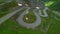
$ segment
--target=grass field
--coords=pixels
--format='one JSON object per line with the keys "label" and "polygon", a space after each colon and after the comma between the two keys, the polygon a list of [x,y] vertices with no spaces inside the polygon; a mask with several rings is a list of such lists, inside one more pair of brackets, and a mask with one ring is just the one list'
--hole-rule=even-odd
{"label": "grass field", "polygon": [[[19,23],[14,20],[12,18],[9,19],[0,25],[0,34],[60,34],[60,20],[57,20],[54,17],[57,16],[56,14],[52,13],[52,11],[51,12],[47,12],[49,16],[49,17],[45,18],[44,17],[41,17],[42,21],[41,25],[35,28],[34,30],[30,29],[21,26],[21,25],[19,25]],[[50,9],[53,9],[56,8],[56,6],[54,8],[51,8],[50,6],[49,7]],[[57,18],[59,17],[59,19],[60,19],[60,16],[57,17]],[[7,14],[7,13],[3,13],[3,14]],[[46,29],[48,28],[48,30],[46,31]],[[16,16],[14,16],[16,18]],[[51,25],[49,26],[49,24]],[[44,32],[45,30],[46,32]],[[1,12],[0,15],[1,15]],[[17,16],[18,16],[18,13]],[[49,26],[49,29],[48,26]],[[41,29],[41,28],[43,28]],[[59,11],[58,11],[59,12]],[[51,24],[50,23],[51,23]]]}
{"label": "grass field", "polygon": [[[23,20],[24,22],[28,23],[32,23],[36,21],[36,17],[33,12],[33,10],[30,10],[29,13],[24,15]],[[28,18],[28,20],[25,19]]]}
{"label": "grass field", "polygon": [[[29,29],[26,28],[19,25],[17,21],[16,23],[16,21],[11,19],[11,18],[6,21],[0,25],[0,34],[43,34],[46,32],[42,31],[41,32],[41,27],[45,28],[46,29],[48,25],[48,23],[52,23],[51,24],[47,32],[46,33],[47,34],[60,34],[60,27],[59,23],[60,25],[60,20],[55,20],[54,17],[50,17],[48,18],[44,18],[42,19],[42,23],[38,28],[37,26],[35,30]],[[50,16],[54,14],[52,14],[52,13],[48,15]],[[45,24],[45,25],[44,26],[44,24]],[[42,25],[43,25],[43,26],[42,27]],[[45,31],[46,31],[46,30],[45,29]]]}
{"label": "grass field", "polygon": [[0,26],[1,27],[0,30],[0,34],[37,34],[41,33],[42,34],[42,32],[38,29],[40,28],[36,28],[36,30],[26,29],[28,28],[22,27],[15,21],[11,19],[10,19],[8,20],[2,24]]}

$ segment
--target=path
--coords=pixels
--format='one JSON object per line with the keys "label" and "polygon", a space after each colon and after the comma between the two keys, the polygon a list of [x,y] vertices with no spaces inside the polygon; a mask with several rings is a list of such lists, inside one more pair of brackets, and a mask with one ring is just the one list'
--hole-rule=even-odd
{"label": "path", "polygon": [[48,17],[47,11],[48,9],[46,6],[45,9],[43,11],[44,15],[42,15],[42,13],[40,9],[39,10],[38,16],[39,15],[43,17]]}
{"label": "path", "polygon": [[19,10],[12,11],[14,12],[8,14],[1,18],[0,19],[0,25],[2,23],[14,15],[18,12],[24,8],[19,9],[21,8],[17,9]]}
{"label": "path", "polygon": [[16,19],[17,21],[20,25],[25,27],[34,29],[36,27],[40,25],[41,21],[41,19],[39,15],[35,12],[36,10],[33,11],[33,13],[34,13],[36,17],[36,21],[33,23],[29,24],[23,21],[23,18],[26,13],[27,10],[30,10],[28,9],[25,11]]}

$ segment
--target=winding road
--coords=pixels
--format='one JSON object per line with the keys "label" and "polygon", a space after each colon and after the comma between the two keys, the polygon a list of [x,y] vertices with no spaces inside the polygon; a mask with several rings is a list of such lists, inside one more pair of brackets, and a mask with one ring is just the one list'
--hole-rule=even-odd
{"label": "winding road", "polygon": [[44,16],[42,13],[40,9],[39,10],[38,15],[44,17],[48,17],[47,11],[48,9],[46,6],[44,10],[43,9]]}
{"label": "winding road", "polygon": [[30,24],[23,21],[23,18],[26,13],[26,11],[30,10],[29,9],[29,8],[21,14],[16,20],[20,25],[25,27],[35,29],[35,27],[39,26],[41,22],[41,19],[39,15],[35,12],[36,10],[33,11],[33,12],[35,15],[37,20],[33,23]]}

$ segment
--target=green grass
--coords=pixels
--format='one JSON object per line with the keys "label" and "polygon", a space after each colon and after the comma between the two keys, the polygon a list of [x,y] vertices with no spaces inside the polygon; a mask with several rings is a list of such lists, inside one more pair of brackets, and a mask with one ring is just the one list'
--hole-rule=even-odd
{"label": "green grass", "polygon": [[33,30],[29,29],[19,26],[19,24],[15,21],[11,19],[8,20],[4,22],[4,23],[0,25],[0,34],[39,34],[39,33],[43,34],[44,33],[40,31],[39,28],[36,28],[36,30]]}
{"label": "green grass", "polygon": [[[41,32],[40,27],[38,27],[34,30],[25,28],[26,27],[23,27],[20,25],[14,20],[12,20],[11,18],[9,19],[0,25],[0,34],[43,34],[45,33]],[[47,33],[48,34],[60,34],[60,19],[59,21],[54,19],[55,18],[51,18],[49,19],[45,21],[43,22],[46,23],[46,21],[47,21],[48,24],[48,21],[52,23]],[[50,13],[50,15],[51,15],[51,14]],[[45,19],[46,19],[46,18],[45,17]],[[47,26],[46,25],[46,27],[47,27]],[[52,33],[52,31],[53,31],[53,32]]]}
{"label": "green grass", "polygon": [[8,14],[9,13],[13,12],[11,11],[0,11],[0,18]]}
{"label": "green grass", "polygon": [[[30,12],[28,14],[24,15],[23,20],[24,22],[28,23],[32,23],[36,21],[36,17],[32,11],[31,9]],[[26,16],[28,19],[29,20],[26,20]]]}
{"label": "green grass", "polygon": [[[47,12],[49,16],[48,18],[42,18],[42,22],[40,27],[44,29],[46,32],[46,29],[49,23],[51,23],[49,28],[46,34],[60,34],[60,31],[59,33],[60,30],[60,26],[59,28],[60,24],[59,26],[60,22],[60,20],[57,20],[53,17],[57,16],[57,18],[60,16],[55,15],[57,14],[52,13],[52,11],[48,12]],[[42,29],[41,28],[41,30],[42,30]],[[56,29],[56,30],[55,31],[55,29]],[[53,31],[53,32],[52,33],[52,31]]]}
{"label": "green grass", "polygon": [[[14,20],[11,19],[11,18],[6,21],[0,25],[0,34],[43,34],[45,33],[41,32],[40,28],[41,28],[43,24],[43,28],[47,28],[48,23],[51,23],[51,25],[46,33],[47,34],[60,34],[60,20],[57,20],[53,17],[58,16],[53,13],[51,12],[53,11],[49,12],[48,13],[49,17],[47,18],[40,17],[42,18],[42,22],[40,26],[38,28],[37,26],[35,30],[29,29],[26,28],[21,26],[22,25],[18,25],[20,24]],[[49,5],[49,8],[54,9],[58,9],[59,7],[59,3],[56,8],[56,5],[59,1],[55,4],[55,7],[51,5],[50,7]],[[0,14],[2,15],[1,12]],[[56,0],[54,0],[54,1],[55,1]],[[53,7],[55,8],[52,8]],[[3,12],[3,14],[4,14],[4,13]],[[47,24],[46,25],[46,23],[47,23]]]}
{"label": "green grass", "polygon": [[[11,18],[9,19],[0,25],[0,34],[43,34],[45,33],[41,32],[40,28],[42,28],[40,26],[36,28],[35,29],[35,30],[30,29],[23,27],[20,25],[19,24],[19,23],[14,20],[12,20]],[[45,29],[47,26],[46,22],[47,23],[50,23],[48,22],[52,23],[49,29],[46,34],[60,34],[60,27],[59,23],[60,25],[60,20],[55,20],[54,17],[50,17],[52,16],[56,16],[52,13],[50,12],[48,12],[49,16],[49,18],[43,18],[42,21],[43,19],[42,23],[45,24],[44,27]],[[44,22],[44,20],[45,20],[45,21]],[[52,33],[52,31],[53,31],[53,32]]]}
{"label": "green grass", "polygon": [[60,22],[60,19],[59,21],[57,20],[53,20],[51,25],[47,33],[48,34],[60,34],[60,24],[59,26]]}

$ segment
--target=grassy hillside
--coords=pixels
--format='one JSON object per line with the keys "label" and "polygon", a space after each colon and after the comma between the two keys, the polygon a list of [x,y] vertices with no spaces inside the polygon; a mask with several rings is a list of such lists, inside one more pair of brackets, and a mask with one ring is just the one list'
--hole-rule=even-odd
{"label": "grassy hillside", "polygon": [[[56,20],[55,17],[57,17],[58,19],[60,19],[60,16],[56,15],[55,13],[52,12],[53,10],[57,10],[60,11],[59,9],[60,9],[60,6],[59,3],[60,3],[60,0],[51,0],[51,1],[54,1],[54,3],[51,6],[50,3],[47,2],[47,4],[49,4],[49,6],[48,6],[50,9],[53,9],[50,12],[47,11],[47,12],[49,16],[47,18],[41,17],[42,22],[40,26],[36,27],[35,29],[29,29],[21,26],[21,25],[20,26],[18,22],[17,22],[11,18],[4,22],[4,23],[0,24],[0,34],[60,34],[60,20]],[[5,15],[5,12],[3,13],[3,12],[0,12],[1,17],[4,14]],[[14,17],[17,17],[17,16],[14,16]],[[46,29],[48,29],[47,32]],[[48,26],[50,27],[48,28]],[[30,20],[30,21],[32,21]],[[7,14],[7,13],[6,13]],[[18,14],[17,14],[18,15]],[[51,23],[51,24],[50,23]],[[50,25],[49,24],[50,24]],[[44,31],[45,31],[45,32]]]}

